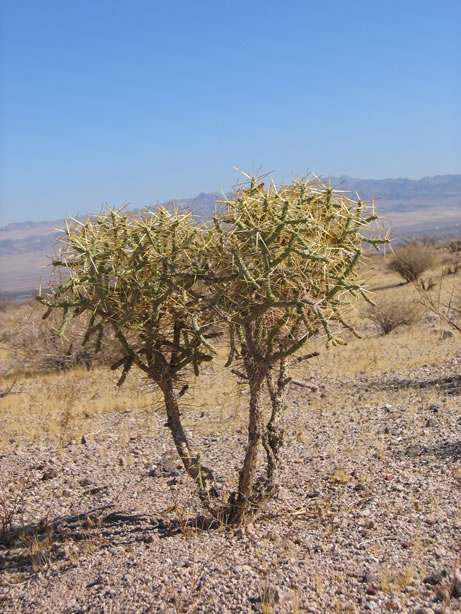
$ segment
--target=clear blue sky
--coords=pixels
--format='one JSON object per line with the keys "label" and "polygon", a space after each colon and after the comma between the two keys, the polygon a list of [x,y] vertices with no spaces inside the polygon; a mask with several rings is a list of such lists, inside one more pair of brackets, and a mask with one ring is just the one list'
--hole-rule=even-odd
{"label": "clear blue sky", "polygon": [[278,181],[288,180],[291,172],[301,176],[308,169],[324,175],[346,174],[362,178],[411,177],[461,172],[461,0],[312,1],[170,0],[1,0],[1,193],[0,226],[13,221],[51,219],[73,214],[99,211],[104,202],[140,206],[173,198],[192,197],[203,191],[228,190],[238,177],[232,166],[273,172]]}

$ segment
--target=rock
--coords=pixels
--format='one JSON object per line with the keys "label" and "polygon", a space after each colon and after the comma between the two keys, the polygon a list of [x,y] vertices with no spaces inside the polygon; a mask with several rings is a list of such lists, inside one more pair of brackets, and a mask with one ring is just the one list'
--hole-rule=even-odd
{"label": "rock", "polygon": [[444,580],[446,578],[447,574],[446,570],[442,570],[441,572],[436,572],[428,576],[423,579],[423,583],[426,584],[433,585],[433,586],[441,584]]}
{"label": "rock", "polygon": [[454,332],[450,329],[445,329],[442,331],[441,338],[442,339],[446,339],[451,338],[454,336]]}
{"label": "rock", "polygon": [[452,596],[453,597],[457,599],[461,598],[461,572],[457,572],[455,577],[451,594]]}
{"label": "rock", "polygon": [[450,598],[450,594],[447,586],[445,585],[437,585],[433,587],[433,588],[436,598],[439,601],[443,601],[448,602]]}
{"label": "rock", "polygon": [[162,460],[161,467],[164,475],[171,476],[177,476],[180,474],[177,470],[177,462],[174,461],[170,459],[164,459],[166,460]]}
{"label": "rock", "polygon": [[369,572],[366,572],[362,577],[361,581],[368,584],[369,585],[374,585],[372,586],[378,585],[379,581],[378,577],[376,575]]}
{"label": "rock", "polygon": [[292,590],[286,587],[280,586],[269,586],[265,588],[261,596],[261,602],[265,604],[281,603],[285,603],[291,600],[293,596]]}
{"label": "rock", "polygon": [[163,476],[163,472],[161,466],[159,465],[154,465],[149,472],[149,476],[158,478]]}
{"label": "rock", "polygon": [[281,586],[283,587],[277,587],[275,591],[275,602],[278,603],[285,603],[293,599],[293,592],[291,589]]}
{"label": "rock", "polygon": [[414,546],[414,543],[410,541],[406,540],[405,540],[401,542],[401,544],[402,548],[406,549],[410,548]]}
{"label": "rock", "polygon": [[49,469],[42,474],[42,481],[44,481],[57,477],[58,473],[55,469]]}

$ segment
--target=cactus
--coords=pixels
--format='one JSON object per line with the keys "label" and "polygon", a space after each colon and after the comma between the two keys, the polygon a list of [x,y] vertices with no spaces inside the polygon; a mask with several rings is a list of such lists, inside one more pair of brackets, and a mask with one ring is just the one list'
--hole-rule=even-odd
{"label": "cactus", "polygon": [[[371,243],[377,246],[380,241],[366,238],[361,231],[377,218],[361,200],[354,200],[324,184],[314,175],[279,187],[271,182],[267,187],[256,177],[248,177],[250,189],[236,189],[231,199],[223,201],[228,214],[214,220],[214,227],[219,229],[221,240],[217,243],[214,264],[215,273],[221,280],[221,308],[230,324],[231,349],[228,365],[237,357],[244,363],[244,376],[250,388],[248,443],[237,490],[230,498],[229,519],[239,523],[277,490],[280,467],[280,452],[283,439],[283,414],[285,393],[291,380],[289,373],[289,357],[299,350],[313,335],[322,329],[333,346],[344,341],[333,332],[331,322],[353,330],[343,319],[352,294],[358,291],[369,298],[358,271],[364,244]],[[261,444],[266,454],[266,465],[262,475],[256,476],[256,457]],[[269,412],[263,410],[263,388],[268,389],[271,406]],[[240,378],[243,372],[234,370]]]}
{"label": "cactus", "polygon": [[[215,217],[212,224],[199,223],[189,214],[164,209],[146,210],[137,215],[113,209],[83,223],[73,220],[67,226],[55,264],[55,275],[48,291],[37,297],[49,310],[62,309],[62,332],[70,316],[88,312],[89,317],[84,342],[99,345],[106,330],[111,328],[124,354],[111,368],[121,368],[120,386],[135,365],[162,390],[169,427],[183,465],[196,484],[200,498],[212,515],[231,523],[240,523],[276,492],[280,469],[280,452],[282,444],[284,399],[290,380],[289,365],[314,354],[291,358],[318,330],[323,330],[331,344],[342,343],[331,325],[333,321],[351,329],[344,318],[351,296],[358,292],[370,299],[357,271],[365,242],[380,243],[366,238],[361,232],[376,218],[360,200],[354,201],[312,176],[278,187],[272,182],[266,187],[258,177],[249,177],[249,189],[236,188],[231,199],[223,201],[226,213]],[[175,387],[183,381],[189,367],[198,375],[203,364],[212,360],[215,350],[210,340],[227,326],[229,350],[226,368],[239,359],[245,369],[231,371],[246,379],[249,389],[248,443],[236,490],[225,502],[220,499],[212,471],[202,465],[200,453],[193,451],[182,424]],[[262,475],[256,476],[256,459],[262,445],[267,461]],[[269,409],[263,403],[265,390],[269,395]]]}

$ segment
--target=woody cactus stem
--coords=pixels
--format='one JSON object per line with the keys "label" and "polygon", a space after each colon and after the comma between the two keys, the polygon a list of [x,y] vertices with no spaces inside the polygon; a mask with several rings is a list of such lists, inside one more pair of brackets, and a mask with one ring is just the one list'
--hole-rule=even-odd
{"label": "woody cactus stem", "polygon": [[[276,382],[272,367],[263,356],[248,351],[244,358],[244,364],[249,384],[250,397],[249,404],[249,419],[247,448],[242,468],[239,477],[238,493],[233,495],[230,500],[231,506],[229,521],[236,524],[242,523],[247,515],[251,515],[262,503],[275,495],[279,487],[280,463],[280,454],[283,443],[283,427],[282,422],[286,391],[291,379],[288,375],[287,358],[281,358],[278,364],[279,372]],[[263,415],[263,392],[266,383],[271,399],[271,411],[269,419],[266,425]],[[266,461],[264,474],[257,477],[257,455],[262,444],[266,455]]]}
{"label": "woody cactus stem", "polygon": [[201,500],[210,511],[213,511],[213,500],[218,499],[218,493],[214,484],[214,477],[212,472],[209,468],[202,466],[199,453],[192,452],[181,421],[180,412],[176,394],[173,387],[173,378],[165,373],[155,378],[156,382],[163,393],[169,428],[179,456],[187,473],[194,481],[197,487],[199,496]]}
{"label": "woody cactus stem", "polygon": [[283,442],[283,438],[284,432],[282,422],[283,411],[285,404],[285,395],[291,379],[288,374],[287,358],[282,358],[279,362],[279,375],[276,383],[272,371],[267,375],[267,384],[271,400],[272,410],[263,440],[263,444],[267,457],[267,475],[265,487],[265,496],[270,497],[276,494],[279,484],[280,462],[280,453]]}
{"label": "woody cactus stem", "polygon": [[[247,176],[249,188],[236,189],[232,198],[224,201],[228,215],[214,222],[222,240],[217,242],[213,269],[219,272],[221,295],[219,307],[230,323],[230,350],[227,366],[231,365],[234,358],[242,358],[249,390],[249,421],[247,449],[239,476],[238,490],[230,500],[232,522],[241,522],[277,491],[280,471],[280,455],[283,438],[283,421],[284,397],[290,380],[287,360],[322,329],[331,345],[345,342],[337,333],[339,326],[356,333],[344,318],[352,298],[359,293],[368,301],[365,285],[359,274],[359,267],[365,242],[376,246],[381,241],[367,238],[361,231],[376,219],[373,209],[367,214],[367,208],[362,201],[355,201],[314,177],[297,180],[288,185],[278,186],[271,182],[266,186],[256,177]],[[270,399],[269,407],[263,406],[263,392],[267,389]],[[265,453],[265,465],[258,456],[262,446]],[[241,373],[233,368],[233,372],[240,378]]]}
{"label": "woody cactus stem", "polygon": [[[249,386],[250,397],[249,404],[248,443],[242,467],[239,475],[238,492],[232,495],[230,501],[231,507],[229,521],[238,525],[257,503],[258,498],[255,489],[258,450],[264,433],[264,429],[262,409],[262,395],[264,383],[268,375],[270,366],[259,356],[254,351],[248,350],[244,356],[244,364]],[[247,338],[251,340],[250,336],[247,330]]]}

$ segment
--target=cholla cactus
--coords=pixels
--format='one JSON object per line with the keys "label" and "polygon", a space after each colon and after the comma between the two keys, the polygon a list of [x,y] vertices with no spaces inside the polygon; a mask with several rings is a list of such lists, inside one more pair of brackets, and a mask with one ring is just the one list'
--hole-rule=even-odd
{"label": "cholla cactus", "polygon": [[[196,223],[191,215],[163,209],[145,211],[139,216],[113,209],[83,223],[75,221],[69,225],[62,240],[59,260],[54,261],[56,276],[49,292],[38,299],[51,310],[59,307],[63,312],[62,331],[70,314],[89,313],[90,319],[83,343],[100,343],[105,330],[111,328],[124,353],[112,368],[123,367],[120,386],[133,365],[141,369],[163,392],[169,427],[185,469],[196,483],[200,498],[213,516],[238,524],[277,490],[283,430],[284,395],[289,381],[289,359],[322,327],[331,343],[342,342],[329,325],[333,320],[350,329],[343,317],[351,295],[359,293],[368,298],[357,270],[366,240],[361,230],[376,218],[360,201],[354,201],[313,177],[279,187],[272,183],[266,187],[255,178],[250,178],[250,188],[236,190],[231,200],[224,201],[226,214],[208,225]],[[182,425],[175,388],[189,366],[199,375],[201,365],[213,359],[211,339],[217,326],[228,326],[229,356],[227,367],[237,358],[242,361],[250,391],[248,444],[236,491],[225,501],[220,500],[211,470],[202,465],[200,454],[192,450]],[[258,475],[258,452],[262,445],[267,460],[262,474]],[[263,406],[263,389],[267,387],[271,403],[268,409]]]}
{"label": "cholla cactus", "polygon": [[210,238],[204,227],[194,223],[190,214],[182,214],[161,208],[155,211],[145,210],[139,218],[122,210],[110,210],[82,223],[75,221],[67,227],[65,235],[61,240],[60,259],[53,262],[56,273],[50,292],[38,298],[48,309],[46,316],[55,308],[63,309],[62,332],[69,314],[78,315],[88,311],[91,316],[83,344],[94,338],[98,347],[106,328],[112,328],[123,352],[123,357],[113,365],[113,369],[124,367],[118,385],[123,383],[131,367],[135,365],[157,384],[163,393],[169,426],[179,454],[186,469],[198,485],[200,497],[207,505],[216,494],[212,482],[212,472],[199,462],[199,456],[192,452],[181,422],[175,386],[183,369],[192,365],[198,375],[201,363],[211,361],[213,349],[209,341],[213,313],[204,306],[196,292],[207,276],[207,256],[210,245]]}
{"label": "cholla cactus", "polygon": [[[273,182],[266,187],[255,178],[248,177],[251,187],[234,191],[233,197],[225,202],[227,213],[222,219],[215,218],[215,228],[219,238],[214,267],[221,281],[221,298],[219,306],[229,324],[230,352],[228,365],[235,356],[242,358],[250,392],[248,445],[237,491],[231,500],[230,518],[239,521],[277,489],[283,429],[281,422],[284,394],[290,379],[288,372],[288,358],[303,346],[309,338],[322,328],[333,345],[343,341],[334,334],[329,324],[333,321],[352,330],[343,318],[351,296],[358,293],[369,300],[358,270],[364,243],[369,241],[361,230],[377,218],[360,200],[355,201],[325,185],[316,177],[306,178],[278,188]],[[256,478],[258,449],[261,443],[266,453],[267,461],[264,474]],[[269,391],[273,408],[265,418],[262,404],[262,391],[266,383]]]}

